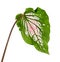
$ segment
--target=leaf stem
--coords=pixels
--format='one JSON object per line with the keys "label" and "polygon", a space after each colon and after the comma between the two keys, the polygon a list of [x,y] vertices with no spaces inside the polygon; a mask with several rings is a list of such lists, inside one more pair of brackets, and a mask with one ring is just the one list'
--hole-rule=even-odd
{"label": "leaf stem", "polygon": [[5,55],[7,48],[11,35],[14,27],[17,21],[18,20],[16,20],[13,25],[11,29],[7,40],[4,51],[2,57],[1,62],[3,62]]}

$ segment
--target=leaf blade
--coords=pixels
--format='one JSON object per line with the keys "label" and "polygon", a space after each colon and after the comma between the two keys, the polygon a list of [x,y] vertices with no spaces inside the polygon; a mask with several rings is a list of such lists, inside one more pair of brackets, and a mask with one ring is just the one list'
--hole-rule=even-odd
{"label": "leaf blade", "polygon": [[[23,18],[22,21],[19,19],[19,16],[15,18],[20,21],[17,22],[18,27],[20,28],[20,26],[22,30],[21,31],[22,36],[25,42],[31,45],[34,45],[35,48],[40,51],[45,53],[49,54],[48,49],[48,44],[50,37],[50,27],[49,18],[46,12],[44,12],[46,11],[38,7],[34,10],[32,9],[34,8],[27,8],[25,12],[24,11],[24,16],[21,18]],[[22,22],[22,24],[20,23]]]}

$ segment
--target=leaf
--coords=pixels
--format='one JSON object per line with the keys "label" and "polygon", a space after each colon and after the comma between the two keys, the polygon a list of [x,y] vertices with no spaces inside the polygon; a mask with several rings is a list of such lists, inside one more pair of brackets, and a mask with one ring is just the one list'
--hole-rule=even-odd
{"label": "leaf", "polygon": [[44,12],[46,11],[40,8],[38,6],[34,11],[33,8],[27,8],[24,13],[25,14],[19,14],[16,16],[16,20],[19,20],[17,22],[17,26],[18,26],[21,32],[23,38],[25,42],[31,45],[35,45],[33,46],[39,51],[49,54],[48,47],[48,42],[50,38],[50,29],[49,18],[46,12]]}

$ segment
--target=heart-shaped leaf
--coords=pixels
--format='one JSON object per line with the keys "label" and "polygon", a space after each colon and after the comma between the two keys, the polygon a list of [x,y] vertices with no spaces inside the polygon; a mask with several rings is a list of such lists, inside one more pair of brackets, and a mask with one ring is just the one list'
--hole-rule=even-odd
{"label": "heart-shaped leaf", "polygon": [[19,14],[16,16],[16,20],[19,20],[17,22],[17,26],[18,26],[20,31],[21,31],[22,36],[25,42],[29,44],[34,45],[35,48],[40,51],[48,54],[49,53],[48,50],[48,43],[49,39],[50,29],[49,18],[46,12],[44,12],[46,11],[40,8],[38,6],[34,11],[33,8],[27,8],[24,13],[25,14]]}

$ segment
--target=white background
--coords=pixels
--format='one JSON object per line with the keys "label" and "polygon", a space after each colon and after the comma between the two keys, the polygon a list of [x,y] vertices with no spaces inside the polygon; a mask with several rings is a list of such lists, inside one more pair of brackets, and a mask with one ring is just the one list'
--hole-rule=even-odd
{"label": "white background", "polygon": [[50,39],[48,46],[49,44],[49,49],[50,55],[45,54],[38,51],[32,46],[28,44],[25,43],[21,36],[21,34],[18,29],[16,25],[12,33],[12,35],[10,39],[10,42],[9,42],[5,57],[4,62],[60,62],[60,1],[58,0],[0,0],[0,61],[1,59],[5,45],[9,32],[15,20],[15,18],[16,14],[21,13],[23,13],[25,10],[25,8],[30,7],[34,8],[35,9],[36,7],[40,7],[45,10],[46,10],[46,11],[49,16],[51,28]]}

